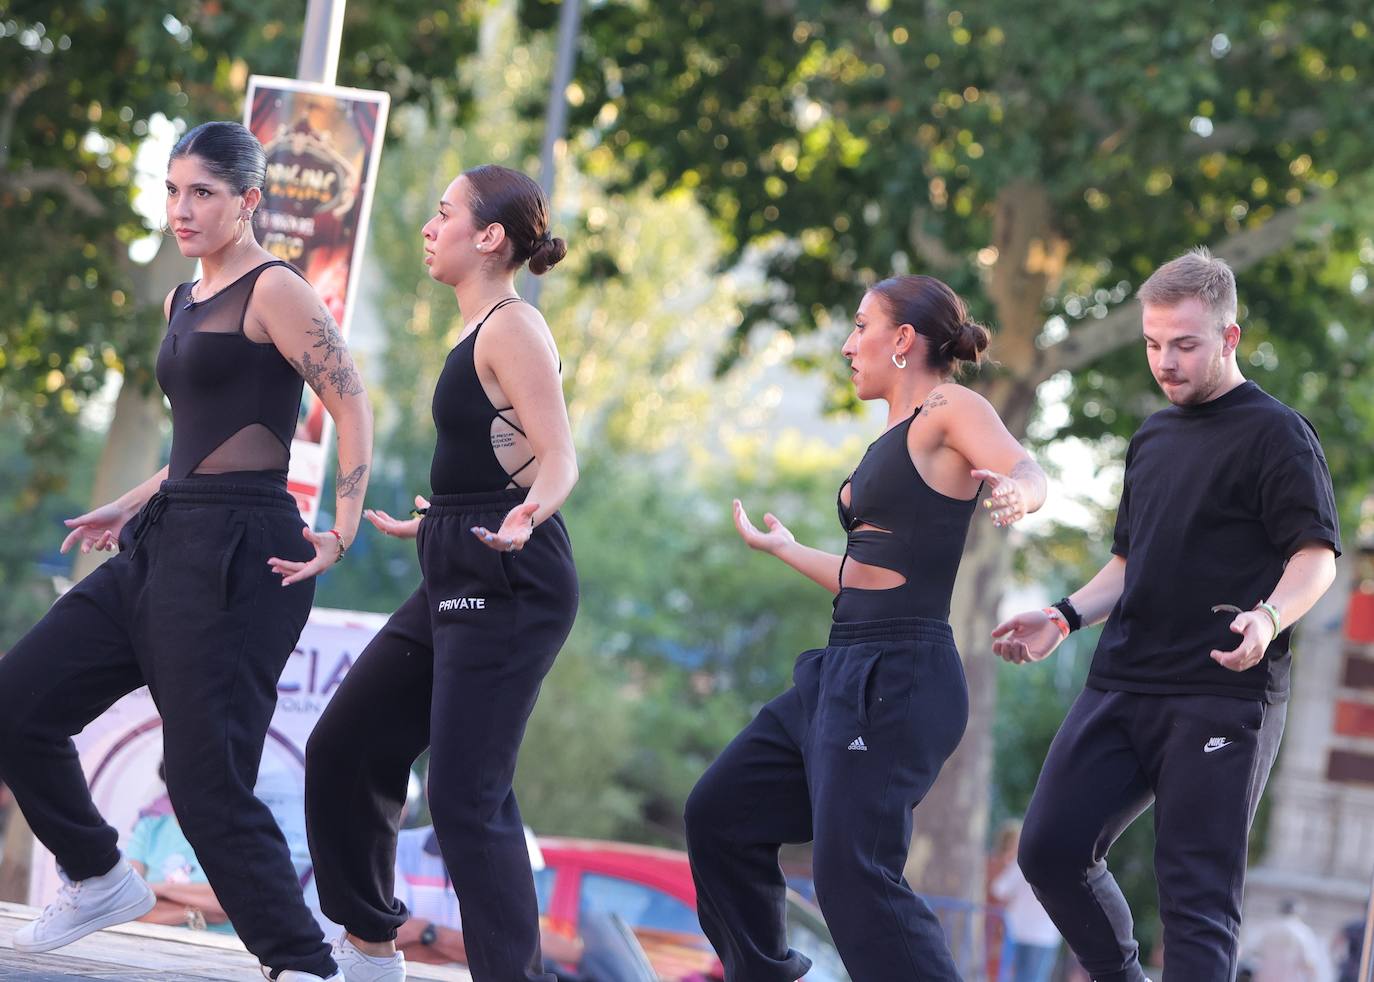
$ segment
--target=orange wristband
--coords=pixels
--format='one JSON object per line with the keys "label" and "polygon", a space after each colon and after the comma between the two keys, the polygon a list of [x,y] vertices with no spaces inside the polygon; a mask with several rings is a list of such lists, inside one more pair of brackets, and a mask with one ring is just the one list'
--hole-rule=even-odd
{"label": "orange wristband", "polygon": [[1042,612],[1046,614],[1055,625],[1061,634],[1061,639],[1069,637],[1070,632],[1070,628],[1064,615],[1057,609],[1053,607],[1045,607]]}

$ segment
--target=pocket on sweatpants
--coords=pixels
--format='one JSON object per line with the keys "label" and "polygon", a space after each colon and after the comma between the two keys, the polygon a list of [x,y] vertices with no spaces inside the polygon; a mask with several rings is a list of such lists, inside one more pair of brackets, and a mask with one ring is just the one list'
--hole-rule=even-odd
{"label": "pocket on sweatpants", "polygon": [[220,609],[227,611],[232,589],[232,578],[234,561],[239,552],[246,533],[246,523],[240,519],[231,524],[228,544],[220,560],[218,594]]}

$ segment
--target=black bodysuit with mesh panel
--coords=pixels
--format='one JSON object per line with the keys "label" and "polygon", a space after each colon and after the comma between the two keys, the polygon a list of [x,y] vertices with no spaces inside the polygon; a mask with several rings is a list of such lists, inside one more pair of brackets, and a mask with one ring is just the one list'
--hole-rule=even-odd
{"label": "black bodysuit with mesh panel", "polygon": [[508,415],[514,407],[497,408],[488,398],[477,373],[474,354],[477,336],[483,326],[496,311],[521,299],[512,296],[496,304],[469,334],[451,350],[437,381],[432,404],[432,412],[437,432],[437,439],[431,467],[431,489],[436,494],[463,494],[504,490],[522,487],[516,477],[536,462],[532,455],[513,471],[507,471],[499,460],[491,444],[493,423],[499,418],[523,437],[525,432]]}
{"label": "black bodysuit with mesh panel", "polygon": [[[871,444],[855,470],[841,487],[838,505],[840,520],[849,535],[839,578],[849,560],[897,572],[906,578],[902,585],[885,589],[842,587],[834,602],[834,619],[837,623],[913,617],[947,620],[953,588],[978,495],[970,499],[951,498],[932,489],[919,474],[908,451],[908,432],[920,409],[904,422],[891,428]],[[844,484],[850,487],[851,499],[847,508],[843,500]]]}
{"label": "black bodysuit with mesh panel", "polygon": [[289,263],[273,261],[254,268],[216,294],[196,303],[189,300],[193,283],[181,284],[174,293],[168,327],[156,360],[156,378],[171,404],[174,425],[168,477],[179,480],[193,473],[220,474],[242,471],[273,471],[284,480],[303,392],[303,379],[271,342],[254,342],[243,333],[244,319],[257,278],[268,268],[280,265],[297,272]]}

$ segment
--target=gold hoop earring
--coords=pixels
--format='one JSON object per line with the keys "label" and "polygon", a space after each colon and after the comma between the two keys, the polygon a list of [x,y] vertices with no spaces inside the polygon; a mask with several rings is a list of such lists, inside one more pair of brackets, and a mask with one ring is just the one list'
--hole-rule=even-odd
{"label": "gold hoop earring", "polygon": [[899,363],[898,359],[898,355],[895,351],[891,356],[892,363],[899,369],[905,369],[907,366],[907,360],[903,354]]}

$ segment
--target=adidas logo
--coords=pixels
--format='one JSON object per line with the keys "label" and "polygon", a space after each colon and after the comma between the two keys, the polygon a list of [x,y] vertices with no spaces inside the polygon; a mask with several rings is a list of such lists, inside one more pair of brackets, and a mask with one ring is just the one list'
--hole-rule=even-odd
{"label": "adidas logo", "polygon": [[848,750],[853,751],[866,751],[869,749],[861,736],[860,736],[848,745]]}

